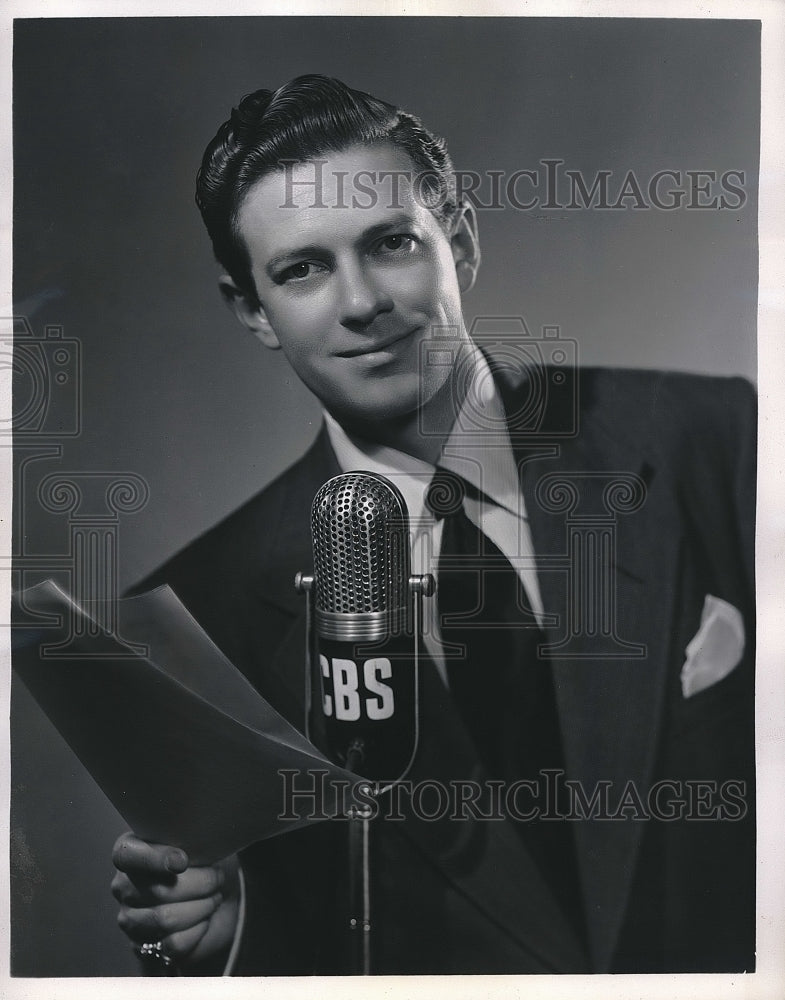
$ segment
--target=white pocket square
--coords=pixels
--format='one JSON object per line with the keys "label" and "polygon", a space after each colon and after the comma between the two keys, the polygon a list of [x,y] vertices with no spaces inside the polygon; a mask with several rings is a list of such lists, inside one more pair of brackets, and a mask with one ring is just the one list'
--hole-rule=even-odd
{"label": "white pocket square", "polygon": [[745,645],[744,621],[739,610],[730,603],[708,594],[705,599],[699,630],[686,648],[686,659],[680,675],[683,697],[689,698],[726,677],[741,661]]}

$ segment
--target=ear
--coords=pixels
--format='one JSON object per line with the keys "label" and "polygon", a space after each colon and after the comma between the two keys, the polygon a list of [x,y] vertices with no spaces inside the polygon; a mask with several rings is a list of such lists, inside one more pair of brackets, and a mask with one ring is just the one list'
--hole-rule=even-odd
{"label": "ear", "polygon": [[450,241],[460,290],[465,293],[470,290],[475,282],[481,259],[476,212],[472,203],[466,202],[460,206],[453,224]]}
{"label": "ear", "polygon": [[267,348],[275,350],[280,349],[280,344],[262,306],[250,299],[246,293],[241,290],[230,276],[223,273],[218,279],[219,289],[225,302],[242,324]]}

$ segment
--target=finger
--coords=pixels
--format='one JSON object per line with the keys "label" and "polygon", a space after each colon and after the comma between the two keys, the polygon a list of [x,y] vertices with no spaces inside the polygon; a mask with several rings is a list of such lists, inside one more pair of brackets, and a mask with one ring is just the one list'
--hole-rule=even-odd
{"label": "finger", "polygon": [[162,942],[164,952],[175,958],[187,957],[198,945],[208,930],[209,921],[205,920],[185,930],[176,932],[164,938]]}
{"label": "finger", "polygon": [[119,902],[124,902],[126,894],[133,890],[133,885],[127,875],[119,871],[115,871],[110,888],[115,899]]}
{"label": "finger", "polygon": [[188,857],[182,849],[165,845],[151,843],[143,840],[132,834],[125,834],[118,839],[114,846],[112,858],[115,868],[135,877],[154,876],[169,876],[183,872],[188,866]]}
{"label": "finger", "polygon": [[137,942],[155,941],[191,928],[212,916],[221,901],[220,894],[207,899],[167,904],[149,908],[139,908],[123,907],[118,914],[118,924],[128,937]]}
{"label": "finger", "polygon": [[125,873],[117,872],[112,882],[112,892],[116,900],[122,904],[134,907],[148,907],[163,903],[202,899],[214,895],[224,887],[225,875],[222,869],[214,866],[205,867],[191,868],[176,877],[173,882],[131,881]]}

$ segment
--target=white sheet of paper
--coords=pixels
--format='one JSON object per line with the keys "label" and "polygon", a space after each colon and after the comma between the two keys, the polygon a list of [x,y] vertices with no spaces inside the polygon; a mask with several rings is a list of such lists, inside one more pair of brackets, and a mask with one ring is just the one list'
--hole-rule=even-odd
{"label": "white sheet of paper", "polygon": [[[167,586],[120,602],[119,631],[127,642],[147,645],[146,657],[96,627],[95,622],[50,580],[15,597],[18,614],[26,614],[26,624],[15,629],[14,667],[50,719],[132,829],[144,839],[183,847],[193,863],[210,863],[256,841],[338,814],[342,806],[332,782],[356,777],[329,762],[261,696],[214,645]],[[317,789],[317,799],[302,797],[286,804],[282,769],[297,771],[296,787]],[[56,624],[39,628],[31,623],[31,614]],[[68,650],[51,648],[66,641]]]}

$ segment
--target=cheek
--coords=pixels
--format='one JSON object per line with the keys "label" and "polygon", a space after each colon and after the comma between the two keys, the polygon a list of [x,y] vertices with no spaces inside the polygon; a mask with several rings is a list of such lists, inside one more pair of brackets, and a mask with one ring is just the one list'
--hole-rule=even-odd
{"label": "cheek", "polygon": [[312,356],[317,357],[325,340],[329,326],[324,308],[314,298],[304,299],[293,308],[289,303],[284,309],[271,304],[267,306],[267,317],[278,339],[285,354],[291,359],[297,358],[306,361]]}
{"label": "cheek", "polygon": [[432,267],[424,267],[410,270],[407,274],[400,274],[388,283],[388,290],[396,303],[400,308],[428,313],[435,318],[453,317],[460,312],[460,295],[456,280],[452,276]]}

